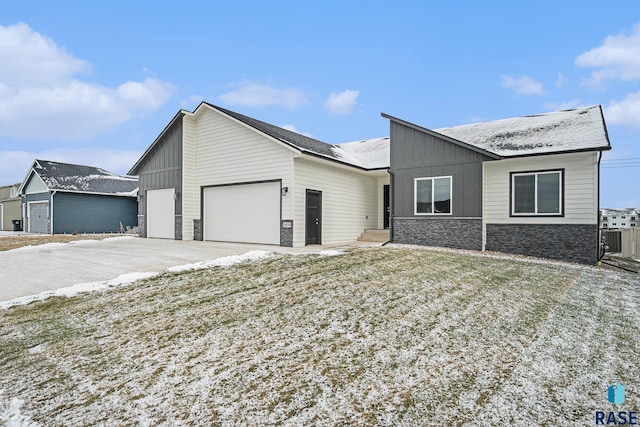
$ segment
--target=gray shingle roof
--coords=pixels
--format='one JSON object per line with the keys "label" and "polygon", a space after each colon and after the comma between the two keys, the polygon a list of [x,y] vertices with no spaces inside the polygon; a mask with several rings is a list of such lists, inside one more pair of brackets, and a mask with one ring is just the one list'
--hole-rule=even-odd
{"label": "gray shingle roof", "polygon": [[34,163],[34,169],[50,190],[67,191],[134,196],[135,192],[138,188],[138,179],[134,177],[120,176],[100,168],[94,167],[42,160],[36,160]]}
{"label": "gray shingle roof", "polygon": [[336,160],[341,160],[332,149],[333,145],[320,141],[280,127],[237,113],[209,103],[205,104],[252,127],[257,130],[270,136],[286,144],[305,152],[309,152],[332,158]]}

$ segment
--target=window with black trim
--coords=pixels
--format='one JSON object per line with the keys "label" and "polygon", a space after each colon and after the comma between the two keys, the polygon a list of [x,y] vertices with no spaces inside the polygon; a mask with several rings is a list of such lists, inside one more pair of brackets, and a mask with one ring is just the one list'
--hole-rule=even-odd
{"label": "window with black trim", "polygon": [[451,202],[452,198],[452,176],[445,176],[443,177],[415,178],[414,185],[414,213],[417,215],[442,215],[451,214],[452,210]]}
{"label": "window with black trim", "polygon": [[518,216],[559,216],[563,215],[563,170],[554,170],[552,171],[541,171],[533,172],[511,173],[511,215]]}

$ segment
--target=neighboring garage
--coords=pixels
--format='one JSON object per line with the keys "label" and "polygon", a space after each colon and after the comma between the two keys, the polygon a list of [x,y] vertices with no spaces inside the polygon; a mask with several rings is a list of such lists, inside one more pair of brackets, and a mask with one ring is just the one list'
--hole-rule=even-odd
{"label": "neighboring garage", "polygon": [[154,238],[162,238],[175,239],[175,190],[171,188],[167,189],[147,190],[147,237]]}
{"label": "neighboring garage", "polygon": [[274,181],[206,187],[203,190],[203,210],[204,240],[269,244],[280,245],[281,191],[281,181]]}
{"label": "neighboring garage", "polygon": [[24,230],[33,233],[56,234],[87,233],[109,233],[130,230],[137,225],[137,205],[138,181],[136,177],[118,175],[97,167],[71,164],[44,160],[35,160],[28,174],[18,190],[23,200],[21,209]]}
{"label": "neighboring garage", "polygon": [[48,224],[49,220],[49,202],[28,202],[27,216],[28,232],[33,233],[43,233],[45,234],[49,232]]}

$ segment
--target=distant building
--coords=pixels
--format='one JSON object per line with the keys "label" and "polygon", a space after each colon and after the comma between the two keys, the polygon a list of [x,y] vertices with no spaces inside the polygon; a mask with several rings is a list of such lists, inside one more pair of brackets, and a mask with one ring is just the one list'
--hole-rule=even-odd
{"label": "distant building", "polygon": [[605,229],[623,229],[637,227],[640,222],[640,208],[623,208],[619,209],[600,209],[600,228]]}
{"label": "distant building", "polygon": [[20,183],[12,185],[0,187],[0,230],[7,231],[12,231],[21,228],[21,223],[15,224],[15,221],[21,221],[21,199],[18,190]]}
{"label": "distant building", "polygon": [[74,233],[101,233],[118,232],[124,229],[136,227],[137,219],[137,207],[138,179],[130,176],[120,176],[96,167],[70,164],[35,159],[30,170],[18,191],[22,197],[22,213],[24,230],[31,233],[55,234]]}

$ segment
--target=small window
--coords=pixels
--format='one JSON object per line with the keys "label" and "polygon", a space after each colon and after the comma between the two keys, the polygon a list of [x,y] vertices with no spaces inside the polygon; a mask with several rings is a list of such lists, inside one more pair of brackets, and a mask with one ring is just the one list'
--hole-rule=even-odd
{"label": "small window", "polygon": [[636,217],[634,216],[632,216],[631,219],[631,221],[636,221]]}
{"label": "small window", "polygon": [[446,177],[416,178],[414,185],[414,213],[417,215],[432,215],[451,214],[452,176]]}
{"label": "small window", "polygon": [[608,228],[608,226],[606,223],[601,226],[604,228]]}
{"label": "small window", "polygon": [[603,221],[607,221],[607,217],[605,216],[603,216],[602,219]]}
{"label": "small window", "polygon": [[611,225],[616,226],[617,226],[617,223],[614,223]]}
{"label": "small window", "polygon": [[556,215],[562,215],[563,185],[563,170],[555,171],[543,171],[537,172],[515,173],[511,173],[511,186],[512,190],[511,199],[511,214],[527,216],[532,215],[541,215],[545,216]]}
{"label": "small window", "polygon": [[10,190],[10,198],[16,198],[18,196],[18,192],[16,187],[11,187]]}
{"label": "small window", "polygon": [[617,219],[617,216],[612,216],[612,219]]}

